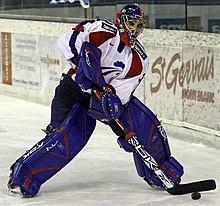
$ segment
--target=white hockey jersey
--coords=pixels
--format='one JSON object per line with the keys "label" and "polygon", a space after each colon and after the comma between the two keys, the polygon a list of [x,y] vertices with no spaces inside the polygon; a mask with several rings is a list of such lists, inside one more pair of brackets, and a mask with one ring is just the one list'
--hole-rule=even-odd
{"label": "white hockey jersey", "polygon": [[[68,64],[63,72],[67,74],[71,68],[75,68],[75,65],[73,64],[73,60],[78,58],[82,43],[86,41],[97,47],[102,51],[101,58],[102,73],[107,84],[109,84],[115,88],[116,94],[120,98],[122,103],[125,104],[129,101],[132,94],[143,78],[145,74],[148,67],[148,58],[141,44],[137,41],[133,49],[121,43],[119,31],[116,26],[112,23],[108,21],[98,20],[93,20],[91,21],[86,21],[82,22],[74,28],[66,33],[58,39],[58,43],[61,50],[68,62]],[[75,74],[72,75],[73,81],[75,78]]]}

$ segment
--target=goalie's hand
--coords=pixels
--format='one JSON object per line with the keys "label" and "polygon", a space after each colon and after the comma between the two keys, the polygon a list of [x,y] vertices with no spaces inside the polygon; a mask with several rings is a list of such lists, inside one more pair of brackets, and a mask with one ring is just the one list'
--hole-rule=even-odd
{"label": "goalie's hand", "polygon": [[108,124],[114,119],[118,119],[122,113],[123,111],[123,106],[118,96],[112,93],[108,92],[102,92],[95,90],[94,91],[92,95],[91,95],[89,108],[88,113],[92,118],[99,120],[106,124]]}

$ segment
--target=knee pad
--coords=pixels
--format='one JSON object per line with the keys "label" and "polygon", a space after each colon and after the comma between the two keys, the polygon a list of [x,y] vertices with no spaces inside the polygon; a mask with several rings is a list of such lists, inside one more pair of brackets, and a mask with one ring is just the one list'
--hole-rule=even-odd
{"label": "knee pad", "polygon": [[56,132],[52,134],[47,136],[36,144],[16,161],[11,167],[12,172],[11,175],[11,179],[14,184],[20,187],[22,192],[29,196],[35,196],[38,192],[42,184],[55,174],[67,164],[78,154],[88,141],[95,127],[96,123],[93,119],[89,117],[79,104],[75,104],[73,108],[64,122]]}

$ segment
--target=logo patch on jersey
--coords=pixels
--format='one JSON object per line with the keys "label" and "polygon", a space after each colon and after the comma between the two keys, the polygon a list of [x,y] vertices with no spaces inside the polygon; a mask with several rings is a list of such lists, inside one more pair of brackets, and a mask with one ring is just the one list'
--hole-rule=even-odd
{"label": "logo patch on jersey", "polygon": [[124,69],[125,65],[122,61],[116,61],[118,62],[114,62],[114,66],[117,67],[122,67],[120,68]]}
{"label": "logo patch on jersey", "polygon": [[145,52],[141,46],[138,44],[140,43],[136,43],[134,47],[135,51],[143,58],[144,61],[147,57],[147,56]]}
{"label": "logo patch on jersey", "polygon": [[102,21],[102,26],[101,27],[105,29],[114,33],[115,35],[117,33],[117,29],[110,25],[103,22]]}

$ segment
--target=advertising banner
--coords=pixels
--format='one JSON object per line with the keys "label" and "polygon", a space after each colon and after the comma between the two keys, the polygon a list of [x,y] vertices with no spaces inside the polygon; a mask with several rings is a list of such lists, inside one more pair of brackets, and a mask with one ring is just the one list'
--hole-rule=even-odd
{"label": "advertising banner", "polygon": [[193,16],[191,17],[187,17],[187,30],[194,31],[202,31],[201,18],[200,16]]}
{"label": "advertising banner", "polygon": [[2,44],[2,82],[3,84],[12,85],[12,61],[11,44],[11,33],[6,33],[4,32],[3,31],[1,40]]}
{"label": "advertising banner", "polygon": [[39,38],[38,36],[19,34],[13,34],[12,37],[12,49],[13,53],[12,55],[13,63],[12,61],[13,81],[13,85],[35,90],[40,90],[41,88],[40,70],[39,53]]}
{"label": "advertising banner", "polygon": [[185,19],[183,18],[159,18],[155,19],[156,28],[158,29],[162,29],[177,30],[184,30],[185,28]]}
{"label": "advertising banner", "polygon": [[145,78],[145,104],[151,108],[159,117],[171,120],[175,120],[192,124],[220,131],[220,71],[219,72],[220,64],[220,48],[211,48],[203,46],[198,46],[184,45],[181,49],[175,48],[163,48],[149,47],[148,51],[150,59],[150,64],[148,72]]}
{"label": "advertising banner", "polygon": [[90,0],[51,0],[49,3],[49,4],[54,5],[61,4],[70,3],[79,2],[82,7],[86,9],[90,7]]}
{"label": "advertising banner", "polygon": [[0,84],[2,84],[2,33],[0,33],[0,58],[1,56],[0,61]]}
{"label": "advertising banner", "polygon": [[219,93],[220,85],[220,74],[219,70],[220,66],[220,49],[214,48],[185,45],[183,48],[183,61],[181,69],[179,73],[179,83],[184,86],[182,91],[183,111],[183,121],[189,123],[209,128],[211,129],[220,130],[220,91]]}
{"label": "advertising banner", "polygon": [[181,100],[182,88],[179,84],[178,74],[181,67],[182,57],[182,52],[180,48],[174,48],[152,47],[148,47],[148,52],[150,60],[150,63],[147,75],[145,77],[145,95],[146,105],[150,107],[154,111],[161,117],[172,120],[177,120],[182,121],[182,104]]}
{"label": "advertising banner", "polygon": [[208,20],[208,32],[216,33],[220,33],[220,19],[210,19],[212,20]]}
{"label": "advertising banner", "polygon": [[45,92],[49,93],[53,93],[60,80],[61,75],[66,63],[66,61],[61,57],[63,56],[61,53],[57,43],[57,38],[55,37],[49,37],[41,36],[40,39],[40,59],[41,77],[42,87],[41,89]]}

